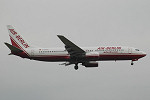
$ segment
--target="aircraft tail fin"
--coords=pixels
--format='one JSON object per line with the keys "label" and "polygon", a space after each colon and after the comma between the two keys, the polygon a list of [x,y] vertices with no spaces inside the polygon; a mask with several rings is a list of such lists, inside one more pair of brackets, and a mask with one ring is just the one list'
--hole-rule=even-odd
{"label": "aircraft tail fin", "polygon": [[31,47],[30,46],[24,39],[23,39],[21,35],[17,32],[16,31],[11,25],[7,25],[8,30],[10,38],[12,45],[11,46],[9,45],[7,44],[9,43],[5,43],[8,47],[12,47],[13,45],[13,47],[17,47],[18,49],[23,50]]}

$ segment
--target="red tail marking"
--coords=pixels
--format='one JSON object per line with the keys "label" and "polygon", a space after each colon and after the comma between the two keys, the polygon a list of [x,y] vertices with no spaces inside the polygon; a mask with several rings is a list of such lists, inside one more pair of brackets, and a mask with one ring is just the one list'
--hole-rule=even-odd
{"label": "red tail marking", "polygon": [[11,36],[10,38],[12,45],[20,49],[22,49],[12,40]]}
{"label": "red tail marking", "polygon": [[18,43],[10,36],[11,41],[13,46],[14,46],[22,50],[29,56],[30,56]]}
{"label": "red tail marking", "polygon": [[9,29],[12,34],[15,35],[16,35],[16,37],[21,44],[26,48],[30,47],[29,46],[20,35],[17,35],[17,32],[13,29]]}
{"label": "red tail marking", "polygon": [[15,29],[10,29],[9,28],[10,32],[14,35],[18,33],[13,30]]}

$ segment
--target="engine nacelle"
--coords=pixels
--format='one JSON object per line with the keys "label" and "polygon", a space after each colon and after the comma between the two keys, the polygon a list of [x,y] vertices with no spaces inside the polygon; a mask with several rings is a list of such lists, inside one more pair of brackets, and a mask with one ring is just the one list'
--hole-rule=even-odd
{"label": "engine nacelle", "polygon": [[88,62],[86,62],[82,64],[83,66],[88,67],[98,67],[98,62],[92,61]]}
{"label": "engine nacelle", "polygon": [[98,60],[99,58],[99,53],[97,52],[90,52],[86,53],[85,57],[86,55],[86,59],[91,60]]}

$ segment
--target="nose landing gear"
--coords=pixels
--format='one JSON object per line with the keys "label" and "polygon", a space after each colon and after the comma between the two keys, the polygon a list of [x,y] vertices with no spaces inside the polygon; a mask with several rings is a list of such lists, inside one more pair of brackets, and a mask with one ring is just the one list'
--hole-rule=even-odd
{"label": "nose landing gear", "polygon": [[131,61],[131,65],[134,65],[133,60]]}
{"label": "nose landing gear", "polygon": [[131,61],[131,65],[134,65],[133,61],[138,61],[138,59],[132,59]]}

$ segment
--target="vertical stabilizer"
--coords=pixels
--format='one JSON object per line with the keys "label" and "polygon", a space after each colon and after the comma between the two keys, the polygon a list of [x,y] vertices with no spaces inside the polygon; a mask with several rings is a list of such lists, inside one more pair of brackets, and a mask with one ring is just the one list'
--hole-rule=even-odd
{"label": "vertical stabilizer", "polygon": [[22,50],[29,48],[30,48],[30,46],[23,38],[11,25],[7,25],[8,30],[10,38],[12,45]]}

